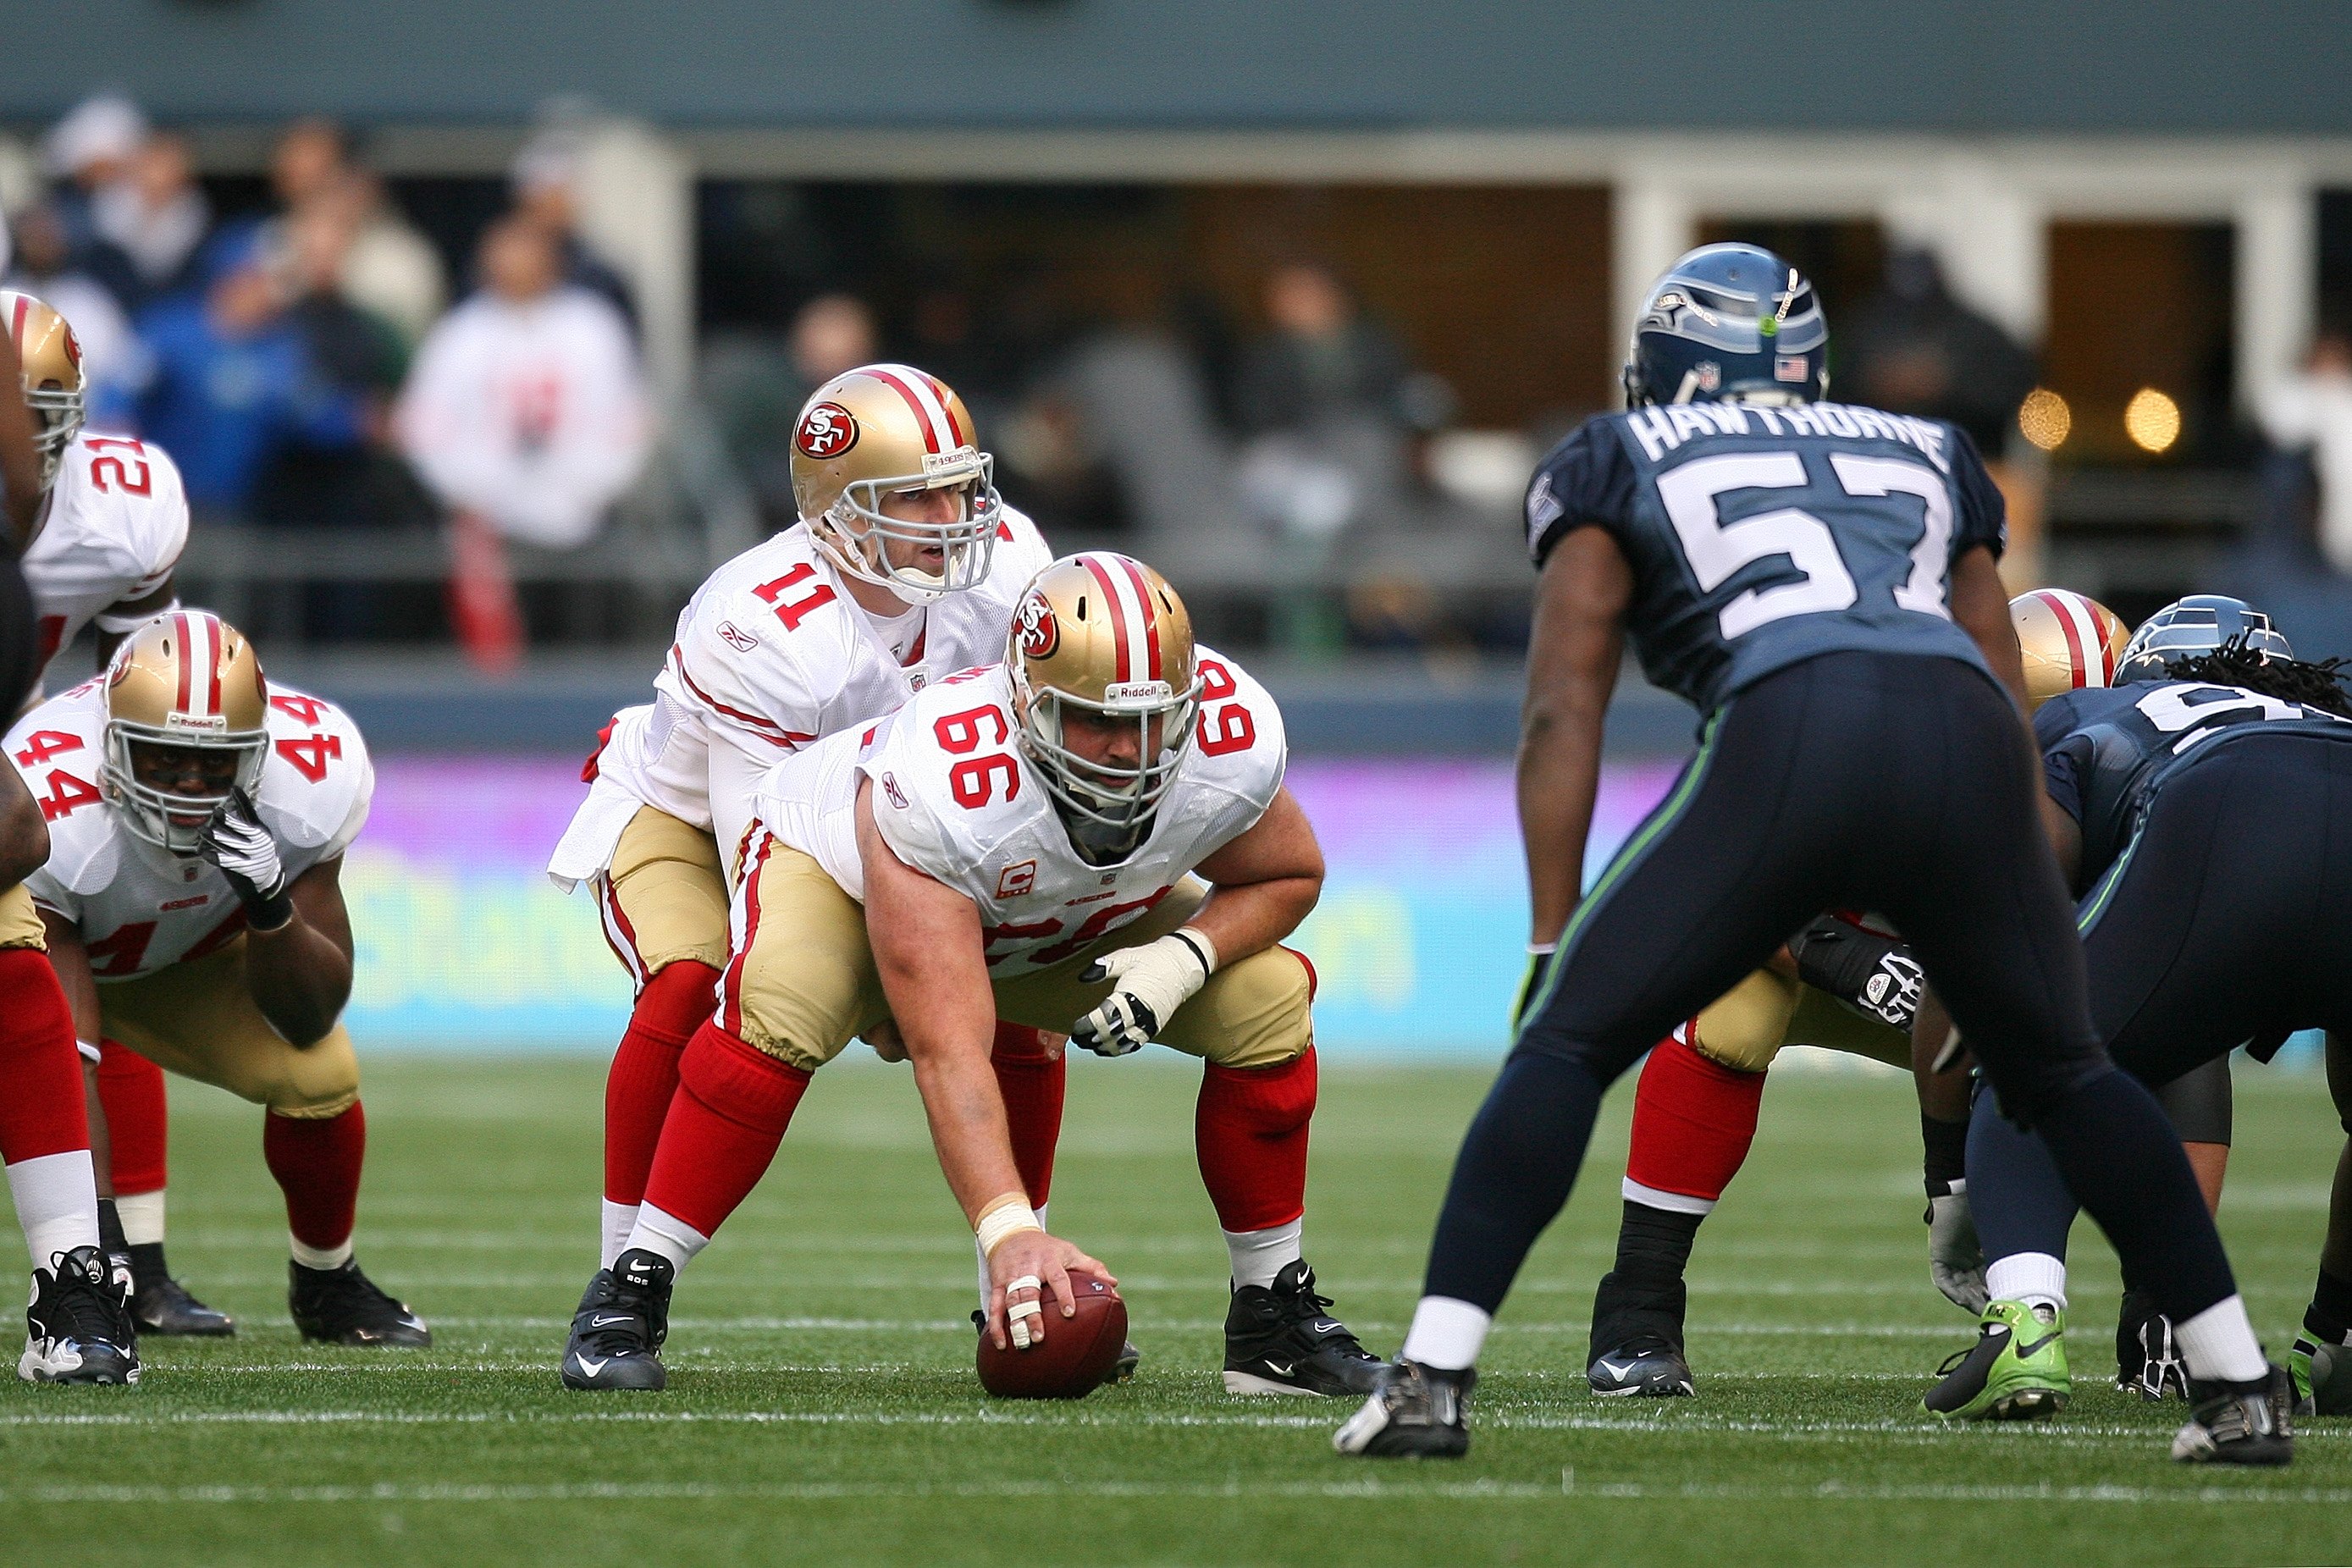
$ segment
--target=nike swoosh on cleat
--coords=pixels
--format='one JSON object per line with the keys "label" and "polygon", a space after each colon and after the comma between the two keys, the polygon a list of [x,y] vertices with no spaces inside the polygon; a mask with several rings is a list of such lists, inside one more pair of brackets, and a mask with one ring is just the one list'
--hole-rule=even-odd
{"label": "nike swoosh on cleat", "polygon": [[601,1327],[615,1323],[624,1323],[632,1321],[628,1315],[604,1315],[596,1317],[592,1320],[591,1327]]}
{"label": "nike swoosh on cleat", "polygon": [[2029,1358],[2060,1337],[2060,1331],[2054,1331],[2041,1339],[2027,1343],[2013,1344],[2012,1349],[2017,1357],[2021,1360]]}
{"label": "nike swoosh on cleat", "polygon": [[1595,1363],[1596,1368],[1610,1378],[1622,1378],[1630,1371],[1633,1363],[1629,1363],[1621,1366],[1604,1358]]}
{"label": "nike swoosh on cleat", "polygon": [[574,1363],[585,1376],[593,1377],[598,1374],[602,1369],[612,1358],[593,1359],[575,1353]]}
{"label": "nike swoosh on cleat", "polygon": [[1262,1363],[1277,1376],[1287,1377],[1294,1375],[1295,1363],[1278,1363],[1268,1359]]}

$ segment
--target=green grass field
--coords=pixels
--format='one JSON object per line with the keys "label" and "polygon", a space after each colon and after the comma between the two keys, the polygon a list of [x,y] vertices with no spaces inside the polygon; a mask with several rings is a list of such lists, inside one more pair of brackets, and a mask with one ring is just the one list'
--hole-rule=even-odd
{"label": "green grass field", "polygon": [[[1338,1404],[1233,1399],[1219,1387],[1223,1253],[1191,1161],[1192,1072],[1179,1063],[1082,1061],[1074,1070],[1054,1219],[1121,1274],[1146,1366],[1138,1383],[1066,1407],[1000,1405],[981,1396],[971,1372],[970,1243],[933,1165],[908,1076],[878,1067],[834,1069],[809,1096],[776,1170],[678,1289],[666,1395],[580,1397],[559,1389],[553,1363],[593,1257],[600,1067],[585,1060],[374,1060],[360,1257],[435,1323],[434,1352],[385,1354],[300,1346],[286,1321],[280,1212],[259,1157],[257,1112],[210,1091],[175,1084],[173,1254],[182,1274],[244,1325],[227,1344],[152,1343],[140,1389],[75,1391],[13,1385],[0,1405],[0,1525],[26,1562],[37,1539],[110,1563],[1040,1563],[1736,1562],[2341,1563],[2352,1559],[2352,1423],[2317,1423],[2284,1474],[2191,1472],[2162,1457],[2180,1405],[2144,1406],[2107,1389],[2115,1262],[2085,1226],[2076,1267],[2075,1405],[2055,1424],[1944,1432],[1915,1409],[1928,1370],[1970,1327],[1927,1287],[1908,1086],[1889,1075],[1787,1073],[1769,1093],[1756,1159],[1703,1237],[1691,1283],[1698,1400],[1634,1405],[1593,1400],[1580,1378],[1590,1294],[1613,1237],[1629,1085],[1620,1085],[1574,1204],[1535,1256],[1490,1346],[1472,1458],[1453,1467],[1370,1466],[1329,1452]],[[1317,1125],[1308,1249],[1346,1319],[1383,1352],[1401,1337],[1444,1174],[1485,1071],[1331,1067]],[[2317,1077],[2242,1069],[2240,1157],[2223,1217],[2259,1327],[2281,1352],[2309,1286],[2337,1132]]]}

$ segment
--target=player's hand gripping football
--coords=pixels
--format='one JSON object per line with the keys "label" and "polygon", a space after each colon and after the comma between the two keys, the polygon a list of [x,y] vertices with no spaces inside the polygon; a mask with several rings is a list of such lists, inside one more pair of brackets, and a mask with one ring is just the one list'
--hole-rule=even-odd
{"label": "player's hand gripping football", "polygon": [[1108,1058],[1132,1053],[1151,1040],[1182,1004],[1201,989],[1216,966],[1216,954],[1207,936],[1188,927],[1139,947],[1112,951],[1087,965],[1078,978],[1087,984],[1113,981],[1112,994],[1074,1026],[1069,1039],[1082,1047]]}
{"label": "player's hand gripping football", "polygon": [[286,925],[293,910],[287,890],[288,879],[273,837],[259,818],[252,798],[238,787],[216,808],[199,838],[198,855],[223,873],[245,910],[249,929],[265,932]]}
{"label": "player's hand gripping football", "polygon": [[1117,1281],[1105,1266],[1071,1243],[1039,1229],[1024,1229],[1005,1237],[989,1256],[990,1289],[987,1329],[996,1347],[1025,1350],[1045,1340],[1049,1318],[1075,1316],[1076,1300],[1067,1276],[1073,1268],[1097,1275],[1116,1287]]}

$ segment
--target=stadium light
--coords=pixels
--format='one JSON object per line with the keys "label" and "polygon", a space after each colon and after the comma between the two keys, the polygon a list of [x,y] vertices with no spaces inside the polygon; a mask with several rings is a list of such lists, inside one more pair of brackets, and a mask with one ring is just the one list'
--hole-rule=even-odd
{"label": "stadium light", "polygon": [[2019,410],[2018,422],[2021,432],[2030,443],[2045,451],[2054,450],[2064,442],[2071,431],[2072,416],[2070,408],[2063,397],[2053,390],[2037,387],[2025,397]]}
{"label": "stadium light", "polygon": [[2132,396],[2124,413],[2125,429],[2135,445],[2152,454],[2162,454],[2176,443],[2181,432],[2182,419],[2178,404],[2165,393],[2151,387],[2143,387]]}

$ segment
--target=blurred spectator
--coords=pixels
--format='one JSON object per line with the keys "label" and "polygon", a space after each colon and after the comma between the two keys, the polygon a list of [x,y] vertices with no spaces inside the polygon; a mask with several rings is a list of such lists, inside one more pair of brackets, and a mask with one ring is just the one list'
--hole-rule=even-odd
{"label": "blurred spectator", "polygon": [[155,354],[155,377],[141,405],[141,431],[169,449],[183,472],[190,500],[195,506],[241,510],[249,502],[261,472],[289,441],[329,448],[356,446],[368,437],[368,406],[365,395],[324,376],[255,235],[247,231],[215,247],[211,279],[203,293],[166,300],[139,317],[138,329]]}
{"label": "blurred spectator", "polygon": [[633,339],[638,325],[634,296],[621,274],[591,249],[580,234],[577,193],[583,143],[578,129],[559,125],[542,132],[523,147],[510,169],[518,216],[537,227],[558,247],[562,280],[604,297],[619,313]]}
{"label": "blurred spectator", "polygon": [[648,429],[643,378],[622,316],[607,300],[565,280],[562,254],[542,226],[518,215],[500,221],[483,237],[478,258],[483,287],[431,329],[417,354],[397,416],[400,441],[429,488],[452,511],[477,515],[507,540],[550,549],[575,548],[596,535],[608,507],[636,477],[647,453]]}
{"label": "blurred spectator", "polygon": [[91,204],[91,219],[96,234],[127,256],[144,300],[170,292],[189,282],[193,261],[212,224],[209,205],[195,181],[190,151],[184,139],[173,133],[151,134],[132,159],[128,174],[97,190]]}
{"label": "blurred spectator", "polygon": [[[2265,436],[2284,455],[2306,455],[2316,481],[2315,540],[2320,554],[2338,574],[2352,576],[2352,335],[2332,328],[2315,340],[2303,372],[2258,392],[2255,411]],[[2294,547],[2313,536],[2304,531],[2301,517],[2273,517],[2274,553],[2284,558],[2309,552]]]}
{"label": "blurred spectator", "polygon": [[74,266],[105,286],[126,309],[137,301],[142,287],[127,255],[99,234],[93,209],[100,195],[125,181],[150,133],[147,120],[132,103],[118,96],[101,94],[83,100],[45,136],[41,152],[49,173],[58,183],[51,197]]}
{"label": "blurred spectator", "polygon": [[770,526],[783,528],[798,519],[790,477],[791,443],[801,408],[814,389],[847,369],[873,362],[877,355],[876,321],[863,301],[845,293],[819,295],[800,309],[783,345],[768,334],[730,333],[717,337],[704,346],[698,375],[702,395],[735,469],[751,488]]}
{"label": "blurred spectator", "polygon": [[1411,368],[1397,343],[1384,330],[1362,316],[1337,277],[1320,265],[1299,263],[1278,268],[1266,281],[1264,304],[1271,332],[1244,352],[1234,403],[1243,426],[1252,434],[1301,430],[1329,423],[1365,420],[1397,428],[1418,422]]}
{"label": "blurred spectator", "polygon": [[431,246],[390,203],[375,175],[352,163],[343,132],[330,121],[310,119],[299,121],[281,135],[271,159],[271,179],[283,216],[273,226],[272,246],[287,246],[286,226],[306,211],[330,211],[347,236],[334,290],[349,304],[383,321],[399,333],[404,347],[413,348],[445,307],[446,285],[440,259]]}
{"label": "blurred spectator", "polygon": [[1988,458],[1999,458],[2010,443],[2018,409],[2036,382],[2033,357],[1991,320],[1969,309],[1952,296],[1932,255],[1910,249],[1889,257],[1883,289],[1857,305],[1839,326],[1840,350],[1835,396],[1864,405],[1948,420],[1965,429]]}
{"label": "blurred spectator", "polygon": [[73,263],[65,222],[53,205],[29,208],[16,216],[15,268],[5,279],[5,287],[32,293],[59,311],[71,326],[81,347],[89,387],[87,401],[89,424],[100,432],[133,429],[136,401],[154,376],[154,360],[150,349],[135,333],[112,291]]}

